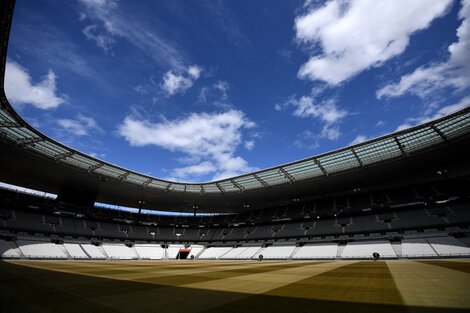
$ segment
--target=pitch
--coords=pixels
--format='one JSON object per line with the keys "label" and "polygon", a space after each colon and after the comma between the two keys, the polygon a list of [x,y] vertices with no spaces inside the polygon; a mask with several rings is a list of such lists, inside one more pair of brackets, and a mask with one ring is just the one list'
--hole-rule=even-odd
{"label": "pitch", "polygon": [[313,262],[185,261],[171,261],[5,261],[0,263],[0,312],[199,312],[293,312],[470,312],[470,260],[424,261],[337,261]]}

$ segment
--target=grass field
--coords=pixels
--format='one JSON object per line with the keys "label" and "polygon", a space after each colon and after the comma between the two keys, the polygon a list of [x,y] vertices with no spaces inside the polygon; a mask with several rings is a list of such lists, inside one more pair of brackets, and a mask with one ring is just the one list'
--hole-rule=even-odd
{"label": "grass field", "polygon": [[271,262],[191,261],[180,261],[8,261],[0,262],[0,312],[167,312],[208,312],[215,313],[232,312],[255,313],[274,312],[382,312],[470,312],[470,260],[424,261],[386,261],[368,262],[360,261],[308,262]]}

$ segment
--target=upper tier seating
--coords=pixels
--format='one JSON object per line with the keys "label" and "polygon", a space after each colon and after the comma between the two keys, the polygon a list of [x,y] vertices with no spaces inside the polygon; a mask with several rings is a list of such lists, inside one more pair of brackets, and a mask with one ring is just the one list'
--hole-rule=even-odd
{"label": "upper tier seating", "polygon": [[396,258],[397,256],[394,251],[389,241],[385,240],[378,240],[374,241],[361,241],[351,242],[346,245],[341,255],[341,258],[357,258],[372,259],[375,252],[379,253],[381,258]]}
{"label": "upper tier seating", "polygon": [[307,244],[303,246],[298,248],[294,255],[293,254],[292,259],[334,259],[337,255],[338,245],[333,243],[325,243],[323,244]]}

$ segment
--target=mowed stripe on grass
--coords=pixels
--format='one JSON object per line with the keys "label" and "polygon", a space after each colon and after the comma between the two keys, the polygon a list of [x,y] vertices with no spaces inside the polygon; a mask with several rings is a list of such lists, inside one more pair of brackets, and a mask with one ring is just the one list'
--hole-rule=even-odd
{"label": "mowed stripe on grass", "polygon": [[417,261],[386,261],[389,267],[398,288],[404,299],[406,304],[413,306],[444,308],[470,309],[470,274],[460,271],[453,270],[446,267],[433,265]]}
{"label": "mowed stripe on grass", "polygon": [[338,262],[309,262],[305,263],[301,263],[301,266],[284,266],[280,265],[275,267],[275,271],[264,272],[257,269],[252,269],[248,272],[246,271],[238,272],[238,274],[224,277],[220,277],[220,279],[202,282],[198,282],[184,285],[184,287],[200,289],[219,290],[232,292],[254,294],[265,293],[273,289],[299,281],[311,276],[318,275],[325,272],[330,271],[350,263]]}
{"label": "mowed stripe on grass", "polygon": [[210,309],[205,313],[228,312],[251,312],[255,307],[261,312],[376,312],[384,313],[391,312],[406,312],[407,310],[402,297],[385,262],[360,262],[354,263],[332,262],[318,266],[330,269],[318,274],[314,272],[308,277],[280,287],[272,289],[264,293],[247,297],[222,306]]}
{"label": "mowed stripe on grass", "polygon": [[208,281],[217,280],[246,275],[273,272],[286,269],[303,267],[313,262],[291,262],[287,263],[275,262],[227,262],[155,261],[151,264],[136,262],[128,262],[124,263],[118,262],[80,262],[54,261],[50,262],[44,261],[14,261],[15,264],[37,268],[91,276],[123,280],[131,280],[140,282],[174,286],[175,285],[182,285],[192,288],[190,284],[207,282]]}

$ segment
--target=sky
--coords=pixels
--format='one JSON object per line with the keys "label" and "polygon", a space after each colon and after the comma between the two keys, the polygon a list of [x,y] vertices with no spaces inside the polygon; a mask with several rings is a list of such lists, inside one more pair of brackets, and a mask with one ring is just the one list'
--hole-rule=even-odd
{"label": "sky", "polygon": [[138,172],[169,180],[192,182],[212,181],[282,164],[358,143],[443,116],[470,105],[470,0],[333,0],[329,1],[299,0],[220,1],[216,0],[166,0],[144,1],[118,0],[17,0],[9,42],[5,88],[8,99],[20,115],[43,133],[67,145],[98,158]]}

